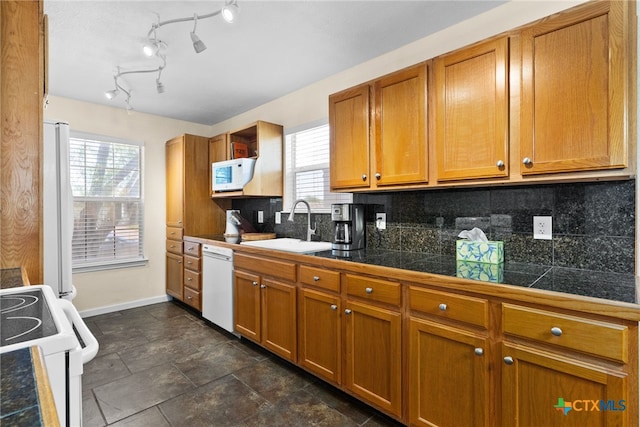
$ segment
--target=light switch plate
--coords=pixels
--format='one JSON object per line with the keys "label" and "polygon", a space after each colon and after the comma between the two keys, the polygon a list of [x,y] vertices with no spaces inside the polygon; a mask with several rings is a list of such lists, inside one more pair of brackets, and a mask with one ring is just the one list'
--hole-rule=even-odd
{"label": "light switch plate", "polygon": [[264,222],[264,212],[262,211],[258,211],[257,214],[257,221],[260,225],[261,224]]}
{"label": "light switch plate", "polygon": [[533,216],[533,227],[534,239],[552,240],[552,216]]}
{"label": "light switch plate", "polygon": [[275,212],[275,224],[281,224],[281,212]]}

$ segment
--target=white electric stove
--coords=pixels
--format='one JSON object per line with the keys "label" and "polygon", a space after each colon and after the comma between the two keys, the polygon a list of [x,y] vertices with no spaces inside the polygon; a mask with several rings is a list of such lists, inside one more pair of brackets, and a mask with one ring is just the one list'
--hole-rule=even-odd
{"label": "white electric stove", "polygon": [[97,353],[99,345],[70,301],[57,298],[50,287],[45,285],[0,289],[0,354],[27,347],[39,346],[43,355],[61,426],[82,426],[82,387],[81,378],[83,371],[83,365],[93,359]]}

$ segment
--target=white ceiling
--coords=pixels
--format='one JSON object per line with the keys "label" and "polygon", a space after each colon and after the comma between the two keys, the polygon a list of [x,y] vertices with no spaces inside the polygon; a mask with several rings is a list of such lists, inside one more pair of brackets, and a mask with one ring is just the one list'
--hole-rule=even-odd
{"label": "white ceiling", "polygon": [[[199,21],[196,32],[208,48],[198,55],[194,52],[189,34],[193,28],[192,21],[168,25],[158,28],[158,38],[167,43],[167,64],[161,79],[167,89],[164,94],[157,94],[155,83],[156,73],[123,76],[123,86],[132,91],[131,105],[137,111],[204,124],[215,124],[310,84],[395,49],[502,4],[504,0],[484,0],[342,1],[278,1],[238,0],[241,15],[235,24],[227,24],[219,16]],[[44,9],[49,18],[49,93],[58,96],[125,108],[123,94],[111,101],[105,99],[104,92],[113,89],[113,75],[118,66],[123,70],[156,68],[160,63],[159,58],[146,58],[140,49],[153,22],[171,19],[205,14],[220,9],[225,1],[100,1],[44,0]]]}

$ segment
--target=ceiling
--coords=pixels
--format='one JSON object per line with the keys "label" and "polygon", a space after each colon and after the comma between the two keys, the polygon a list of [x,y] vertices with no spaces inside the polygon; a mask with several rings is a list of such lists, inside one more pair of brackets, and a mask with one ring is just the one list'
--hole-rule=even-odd
{"label": "ceiling", "polygon": [[[495,7],[506,2],[485,0],[341,1],[276,1],[238,0],[240,15],[237,22],[228,25],[220,16],[199,20],[196,32],[208,48],[199,54],[194,51],[189,34],[193,29],[193,21],[162,26],[157,32],[158,38],[166,42],[166,67],[160,77],[166,89],[161,95],[156,92],[156,73],[132,74],[123,76],[121,85],[132,92],[131,106],[137,111],[208,125],[215,124],[334,74],[371,59]],[[122,71],[155,68],[162,63],[158,57],[148,58],[142,54],[142,46],[153,22],[204,14],[220,9],[225,1],[102,1],[44,0],[44,9],[49,18],[49,93],[56,96],[125,108],[123,93],[109,102],[104,92],[114,88],[113,76],[119,66]]]}

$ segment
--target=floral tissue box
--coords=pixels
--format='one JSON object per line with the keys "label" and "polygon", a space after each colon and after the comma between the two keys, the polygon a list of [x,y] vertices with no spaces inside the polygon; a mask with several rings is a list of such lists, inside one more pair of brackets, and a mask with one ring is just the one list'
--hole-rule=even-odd
{"label": "floral tissue box", "polygon": [[493,264],[501,264],[504,260],[504,246],[502,241],[494,241],[482,242],[466,240],[456,240],[456,260]]}
{"label": "floral tissue box", "polygon": [[456,276],[462,278],[477,280],[494,283],[503,283],[504,277],[503,264],[492,264],[469,261],[458,260],[456,263]]}

